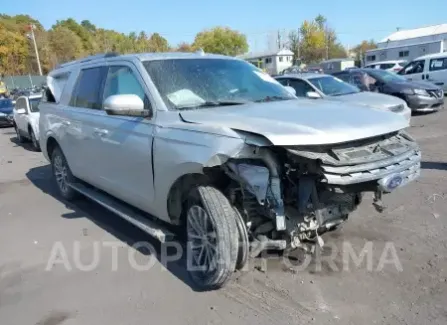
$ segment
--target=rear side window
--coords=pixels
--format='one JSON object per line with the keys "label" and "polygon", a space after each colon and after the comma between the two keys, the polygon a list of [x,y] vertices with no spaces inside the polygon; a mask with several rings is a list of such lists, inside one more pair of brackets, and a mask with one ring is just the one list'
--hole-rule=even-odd
{"label": "rear side window", "polygon": [[284,86],[288,86],[288,79],[282,78],[280,79],[276,79],[278,82]]}
{"label": "rear side window", "polygon": [[393,67],[394,67],[395,64],[393,63],[390,63],[386,64],[380,64],[380,69],[385,69],[383,70],[389,69]]}
{"label": "rear side window", "polygon": [[430,60],[430,65],[429,70],[431,71],[446,70],[447,68],[447,58],[436,58],[438,59],[434,59]]}
{"label": "rear side window", "polygon": [[81,71],[76,84],[75,89],[72,95],[70,106],[86,108],[93,109],[102,109],[102,90],[107,69],[106,67],[96,67],[82,70]]}

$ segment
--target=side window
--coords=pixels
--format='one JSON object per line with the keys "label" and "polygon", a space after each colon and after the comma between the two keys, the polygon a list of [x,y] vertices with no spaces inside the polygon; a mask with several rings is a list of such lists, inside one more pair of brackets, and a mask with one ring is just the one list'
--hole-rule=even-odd
{"label": "side window", "polygon": [[284,78],[280,78],[282,79],[277,79],[277,80],[280,84],[284,86],[288,86],[289,84],[288,79]]}
{"label": "side window", "polygon": [[419,61],[414,61],[410,63],[405,67],[401,70],[399,74],[403,74],[406,75],[411,74],[420,73],[424,72],[425,60],[417,60]]}
{"label": "side window", "polygon": [[292,79],[290,80],[289,81],[289,85],[295,89],[297,98],[298,97],[306,97],[307,92],[315,91],[308,83],[302,80]]}
{"label": "side window", "polygon": [[437,58],[439,59],[434,59],[430,60],[430,65],[429,70],[431,71],[446,70],[447,68],[447,58]]}
{"label": "side window", "polygon": [[334,75],[336,77],[348,83],[351,83],[351,79],[349,74],[345,73],[342,73]]}
{"label": "side window", "polygon": [[102,109],[102,104],[101,91],[104,81],[105,74],[108,68],[104,67],[96,67],[82,70],[81,71],[79,76],[70,102],[70,106],[94,109]]}
{"label": "side window", "polygon": [[351,83],[356,86],[361,90],[366,91],[368,90],[368,88],[366,84],[366,75],[364,75],[360,73],[356,73],[352,75],[352,78]]}
{"label": "side window", "polygon": [[24,98],[19,98],[16,102],[15,108],[18,109],[26,109],[26,102]]}
{"label": "side window", "polygon": [[114,95],[133,94],[139,96],[144,102],[146,96],[143,88],[131,69],[126,66],[113,66],[109,68],[104,88],[103,100],[110,96]]}
{"label": "side window", "polygon": [[389,64],[380,64],[380,69],[383,69],[384,70],[392,68],[395,64],[393,63]]}

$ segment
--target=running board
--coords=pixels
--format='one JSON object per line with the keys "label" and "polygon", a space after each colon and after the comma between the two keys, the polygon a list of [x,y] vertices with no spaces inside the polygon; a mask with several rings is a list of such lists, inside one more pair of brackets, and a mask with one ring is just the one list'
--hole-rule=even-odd
{"label": "running board", "polygon": [[175,236],[173,233],[157,223],[146,218],[138,214],[139,213],[124,203],[120,203],[119,201],[107,194],[95,189],[86,186],[80,183],[69,184],[73,189],[92,200],[104,207],[115,214],[139,228],[153,237],[164,243],[170,240]]}

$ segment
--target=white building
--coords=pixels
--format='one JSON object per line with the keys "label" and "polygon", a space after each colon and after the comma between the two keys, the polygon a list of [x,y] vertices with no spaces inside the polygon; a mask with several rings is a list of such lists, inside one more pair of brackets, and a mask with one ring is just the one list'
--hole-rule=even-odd
{"label": "white building", "polygon": [[245,60],[264,70],[268,73],[272,75],[278,74],[285,69],[290,68],[293,64],[293,52],[287,49],[283,49],[279,51],[275,51],[252,53],[248,53],[237,57]]}
{"label": "white building", "polygon": [[390,35],[379,42],[377,49],[367,51],[365,57],[365,64],[382,61],[391,60],[403,60],[410,61],[420,56],[428,54],[447,52],[447,24],[442,24],[410,30],[404,30],[398,31]]}

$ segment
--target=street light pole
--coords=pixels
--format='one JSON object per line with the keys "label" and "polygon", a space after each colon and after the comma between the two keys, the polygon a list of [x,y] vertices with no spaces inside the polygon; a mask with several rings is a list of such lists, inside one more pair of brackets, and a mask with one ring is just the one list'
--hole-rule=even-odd
{"label": "street light pole", "polygon": [[33,42],[36,58],[39,72],[40,76],[42,76],[42,72],[39,55],[37,46],[34,32],[35,26],[36,25],[32,24],[30,26],[31,31],[31,35]]}

